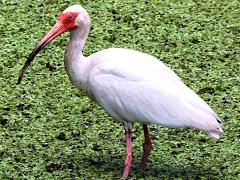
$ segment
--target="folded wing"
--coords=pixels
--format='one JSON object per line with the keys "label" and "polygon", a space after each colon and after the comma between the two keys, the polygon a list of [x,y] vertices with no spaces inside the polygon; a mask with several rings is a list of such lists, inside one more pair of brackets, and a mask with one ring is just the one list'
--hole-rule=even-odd
{"label": "folded wing", "polygon": [[119,53],[119,58],[113,57],[106,52],[102,53],[106,56],[106,61],[99,62],[92,70],[89,76],[89,86],[95,98],[106,111],[116,119],[120,121],[124,121],[159,124],[168,127],[193,127],[209,131],[220,127],[217,116],[214,112],[201,98],[185,85],[177,75],[170,69],[162,63],[153,57],[145,54],[131,51],[128,55],[125,51],[124,56]]}

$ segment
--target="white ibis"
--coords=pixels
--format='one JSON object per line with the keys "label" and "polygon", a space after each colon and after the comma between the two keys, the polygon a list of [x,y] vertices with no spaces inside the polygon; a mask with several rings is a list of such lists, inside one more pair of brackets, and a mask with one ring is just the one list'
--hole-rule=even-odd
{"label": "white ibis", "polygon": [[173,128],[182,128],[187,127],[196,128],[204,131],[211,136],[218,139],[223,131],[221,127],[221,120],[213,110],[199,96],[186,86],[178,76],[169,68],[157,59],[147,54],[128,49],[118,48],[112,48],[99,51],[87,57],[84,57],[82,51],[90,30],[91,21],[89,15],[83,7],[79,5],[74,5],[69,7],[61,13],[55,25],[43,38],[39,44],[35,47],[22,68],[18,81],[20,83],[25,72],[32,61],[39,51],[55,38],[65,32],[70,31],[70,40],[66,48],[64,62],[67,73],[73,85],[79,89],[84,90],[89,97],[98,103],[116,120],[122,123],[125,129],[126,153],[125,166],[123,176],[127,179],[132,161],[132,139],[131,132],[133,123],[138,122],[143,124],[145,141],[143,145],[143,154],[140,165],[141,170],[145,168],[151,147],[151,142],[148,131],[147,124],[151,123]]}

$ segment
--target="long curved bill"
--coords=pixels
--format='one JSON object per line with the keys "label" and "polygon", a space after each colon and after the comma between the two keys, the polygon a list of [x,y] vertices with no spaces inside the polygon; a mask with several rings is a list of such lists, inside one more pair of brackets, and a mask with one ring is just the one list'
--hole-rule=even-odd
{"label": "long curved bill", "polygon": [[67,30],[63,24],[62,22],[58,21],[54,26],[43,38],[33,50],[26,61],[22,68],[20,72],[20,74],[18,78],[17,84],[20,84],[21,80],[22,80],[25,73],[27,69],[35,57],[40,51],[42,49],[50,42],[57,37],[63,33],[67,31]]}

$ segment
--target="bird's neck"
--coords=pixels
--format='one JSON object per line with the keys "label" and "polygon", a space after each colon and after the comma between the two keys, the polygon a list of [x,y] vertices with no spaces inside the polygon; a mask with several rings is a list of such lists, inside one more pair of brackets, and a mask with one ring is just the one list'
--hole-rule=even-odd
{"label": "bird's neck", "polygon": [[91,28],[87,28],[83,29],[77,29],[71,32],[70,40],[66,48],[64,60],[65,68],[70,79],[73,84],[79,88],[84,89],[85,89],[86,79],[84,72],[85,68],[86,70],[87,59],[88,58],[84,57],[82,52],[87,38],[88,37],[89,29]]}
{"label": "bird's neck", "polygon": [[[72,61],[76,60],[76,57],[81,56],[79,55],[83,56],[83,54],[82,52],[86,41],[89,33],[90,27],[86,26],[86,27],[82,29],[78,28],[70,32],[70,40],[68,44],[67,45],[65,53],[65,61]],[[77,59],[79,60],[78,57]]]}

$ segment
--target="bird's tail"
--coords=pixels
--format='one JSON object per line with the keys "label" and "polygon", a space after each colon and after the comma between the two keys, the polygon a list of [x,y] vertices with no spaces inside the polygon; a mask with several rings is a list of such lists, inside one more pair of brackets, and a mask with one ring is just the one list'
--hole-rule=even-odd
{"label": "bird's tail", "polygon": [[207,131],[206,133],[208,134],[212,137],[216,139],[219,139],[221,135],[223,132],[222,127],[220,131]]}
{"label": "bird's tail", "polygon": [[219,139],[221,135],[223,132],[223,130],[221,126],[222,122],[219,117],[218,119],[217,117],[218,127],[212,130],[209,130],[205,132],[210,135],[212,137],[216,139]]}

